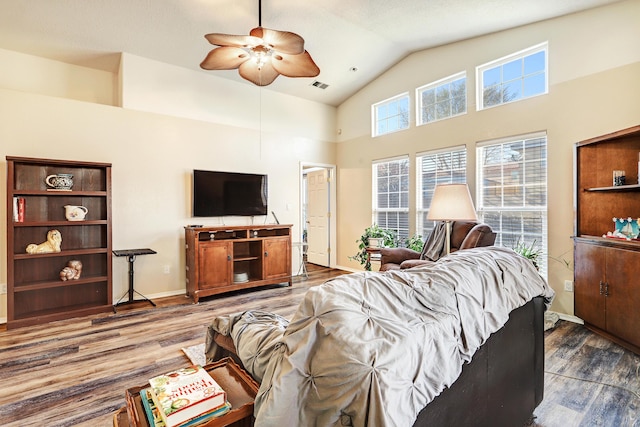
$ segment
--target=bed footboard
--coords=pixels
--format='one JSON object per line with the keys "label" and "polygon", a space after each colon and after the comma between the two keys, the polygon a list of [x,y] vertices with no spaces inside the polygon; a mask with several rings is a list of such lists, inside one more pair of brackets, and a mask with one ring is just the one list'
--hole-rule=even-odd
{"label": "bed footboard", "polygon": [[510,427],[526,425],[543,398],[544,378],[544,298],[536,297],[525,305],[513,311],[504,327],[490,336],[486,343],[477,351],[470,363],[464,366],[461,375],[450,388],[445,390],[420,412],[414,426],[506,426]]}

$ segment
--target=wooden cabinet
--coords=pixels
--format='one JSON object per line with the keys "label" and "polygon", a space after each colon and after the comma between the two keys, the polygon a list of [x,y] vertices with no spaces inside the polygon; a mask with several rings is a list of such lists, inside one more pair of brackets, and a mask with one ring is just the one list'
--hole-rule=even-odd
{"label": "wooden cabinet", "polygon": [[[640,149],[640,126],[631,128],[578,143],[575,150],[576,170],[576,209],[574,251],[574,292],[575,314],[584,320],[587,327],[640,354],[640,315],[638,309],[640,305],[640,240],[611,237],[602,237],[616,228],[612,218],[640,218],[640,186],[638,182],[638,164]],[[626,185],[613,186],[613,170],[624,170],[626,174]]]}
{"label": "wooden cabinet", "polygon": [[[111,164],[101,163],[13,157],[7,157],[7,328],[39,324],[46,322],[112,310],[111,205]],[[59,252],[27,253],[27,245],[47,242],[50,230],[58,230],[62,239]],[[69,189],[55,189],[46,184],[49,175],[72,174],[73,186]],[[62,280],[60,274],[68,262],[76,259],[82,263],[80,279]],[[83,206],[88,210],[84,219],[77,218],[67,219],[65,206]],[[19,201],[24,204],[23,215],[13,214]]]}
{"label": "wooden cabinet", "polygon": [[291,285],[291,225],[263,225],[265,226],[185,227],[187,294],[197,303],[199,298],[235,290],[285,282]]}
{"label": "wooden cabinet", "polygon": [[640,348],[640,317],[636,313],[640,303],[640,289],[636,270],[640,267],[640,248],[633,250],[606,245],[602,246],[588,239],[576,238],[575,247],[576,260],[581,260],[575,266],[575,314],[582,319],[589,325],[611,336],[615,339],[619,339]]}

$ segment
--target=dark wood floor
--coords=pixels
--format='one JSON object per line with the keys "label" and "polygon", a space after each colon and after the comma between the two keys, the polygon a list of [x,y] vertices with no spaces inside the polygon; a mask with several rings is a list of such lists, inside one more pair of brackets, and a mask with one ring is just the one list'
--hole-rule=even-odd
{"label": "dark wood floor", "polygon": [[[268,310],[290,318],[306,289],[345,272],[310,267],[309,280],[295,278],[293,287],[274,286],[205,299],[195,306],[182,296],[157,300],[158,307],[154,308],[147,303],[139,303],[119,309],[117,314],[107,314],[58,322],[36,327],[0,332],[0,426],[112,426],[112,413],[124,405],[124,390],[145,383],[150,377],[185,365],[189,361],[180,349],[203,342],[206,326],[214,316],[254,309]],[[638,373],[640,358],[572,323],[560,322],[556,328],[547,334],[545,341],[547,348],[545,399],[535,413],[534,426],[637,426],[640,403]]]}
{"label": "dark wood floor", "polygon": [[545,341],[545,386],[544,399],[534,413],[536,417],[532,426],[559,427],[584,426],[640,427],[640,356],[633,353],[575,323],[560,321],[554,329],[546,332]]}

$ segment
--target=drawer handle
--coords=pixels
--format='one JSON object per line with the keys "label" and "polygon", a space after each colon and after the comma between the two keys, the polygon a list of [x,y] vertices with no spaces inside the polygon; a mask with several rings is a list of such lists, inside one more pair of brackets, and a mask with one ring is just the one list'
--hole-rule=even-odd
{"label": "drawer handle", "polygon": [[605,282],[604,295],[606,297],[610,296],[609,295],[609,286],[608,282]]}
{"label": "drawer handle", "polygon": [[604,293],[604,283],[605,282],[601,281],[599,283],[599,292],[602,296]]}

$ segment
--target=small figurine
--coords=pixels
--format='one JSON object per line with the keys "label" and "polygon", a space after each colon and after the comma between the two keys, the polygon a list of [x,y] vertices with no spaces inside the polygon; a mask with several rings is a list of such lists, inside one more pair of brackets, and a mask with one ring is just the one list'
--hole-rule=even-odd
{"label": "small figurine", "polygon": [[60,279],[63,281],[72,280],[76,280],[80,278],[82,270],[82,262],[78,260],[70,260],[67,264],[67,266],[63,268],[60,272]]}
{"label": "small figurine", "polygon": [[30,254],[36,254],[57,252],[61,252],[61,247],[62,239],[61,234],[58,230],[54,229],[48,231],[47,236],[47,241],[40,244],[29,244],[26,248],[26,252]]}

